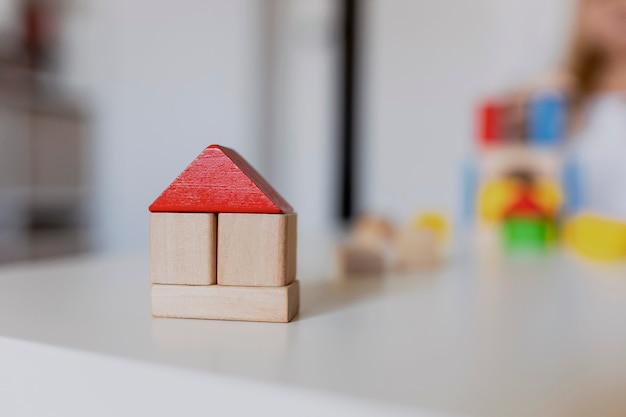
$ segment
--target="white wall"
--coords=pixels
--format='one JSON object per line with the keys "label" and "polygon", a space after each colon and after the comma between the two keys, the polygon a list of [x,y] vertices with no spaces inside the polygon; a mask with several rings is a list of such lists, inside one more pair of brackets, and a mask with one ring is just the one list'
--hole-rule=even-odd
{"label": "white wall", "polygon": [[[301,233],[331,227],[336,206],[336,159],[337,96],[338,8],[334,0],[178,0],[93,0],[77,3],[70,17],[65,53],[67,77],[91,98],[94,147],[91,152],[94,180],[93,217],[98,247],[107,250],[148,248],[148,205],[205,145],[216,142],[235,147],[267,176],[299,212]],[[441,207],[453,213],[458,205],[460,164],[471,148],[474,104],[479,97],[526,79],[556,61],[564,30],[568,0],[461,0],[366,0],[364,68],[363,135],[361,209],[386,213],[402,221],[418,208]]]}
{"label": "white wall", "polygon": [[76,72],[85,74],[92,106],[94,147],[92,154],[94,182],[93,215],[97,248],[108,250],[148,248],[148,205],[203,148],[213,142],[236,148],[254,164],[258,165],[259,143],[256,137],[259,126],[260,89],[259,2],[252,0],[133,0],[93,0],[78,19],[88,19],[86,48],[76,48],[83,53],[75,60]]}
{"label": "white wall", "polygon": [[362,169],[362,207],[366,210],[385,213],[404,221],[417,209],[442,208],[455,217],[459,208],[461,167],[472,146],[475,104],[480,98],[536,76],[558,62],[567,29],[571,0],[445,0],[368,0],[364,84],[365,88],[364,135],[365,146]]}
{"label": "white wall", "polygon": [[299,212],[299,230],[302,234],[317,233],[330,227],[336,217],[338,194],[336,173],[338,160],[337,153],[337,77],[338,73],[337,60],[339,41],[337,37],[337,2],[333,0],[279,0],[276,4],[275,26],[273,32],[275,39],[272,70],[274,78],[271,100],[273,111],[271,115],[272,129],[267,139],[274,144],[274,164],[270,177],[275,185]]}
{"label": "white wall", "polygon": [[304,232],[326,227],[332,222],[335,192],[333,187],[334,89],[336,41],[333,31],[336,11],[331,0],[178,0],[93,0],[75,4],[70,10],[65,31],[63,54],[65,83],[88,99],[93,122],[91,159],[93,180],[92,219],[96,249],[108,251],[147,249],[148,240],[148,205],[206,145],[218,143],[235,148],[264,174],[299,212],[300,230]]}

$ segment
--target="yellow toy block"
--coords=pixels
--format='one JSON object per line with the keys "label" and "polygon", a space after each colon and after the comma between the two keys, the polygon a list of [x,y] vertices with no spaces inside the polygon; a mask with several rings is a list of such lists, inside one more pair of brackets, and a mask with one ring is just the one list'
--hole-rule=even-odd
{"label": "yellow toy block", "polygon": [[450,226],[446,217],[442,212],[434,211],[426,211],[418,213],[414,217],[412,223],[413,228],[418,229],[426,229],[431,231],[440,242],[446,240],[449,234]]}
{"label": "yellow toy block", "polygon": [[626,222],[593,213],[582,213],[575,216],[564,223],[563,230],[563,237],[565,244],[583,256],[590,259],[602,261],[613,261],[626,258]]}
{"label": "yellow toy block", "polygon": [[501,220],[505,210],[512,204],[519,192],[515,182],[508,179],[495,179],[486,181],[481,188],[478,197],[478,212],[481,219],[488,222],[496,222]]}
{"label": "yellow toy block", "polygon": [[[523,187],[517,180],[509,178],[487,180],[482,186],[478,196],[478,212],[481,220],[489,222],[496,222],[502,220],[506,213],[508,208],[519,198],[523,191]],[[561,207],[563,202],[563,195],[560,186],[556,182],[550,179],[544,178],[539,180],[532,186],[531,196],[532,200],[541,207],[545,215],[551,217],[555,215]]]}
{"label": "yellow toy block", "polygon": [[542,179],[537,182],[532,192],[532,196],[537,203],[545,210],[547,215],[554,216],[562,206],[564,198],[560,186],[555,181],[547,179]]}

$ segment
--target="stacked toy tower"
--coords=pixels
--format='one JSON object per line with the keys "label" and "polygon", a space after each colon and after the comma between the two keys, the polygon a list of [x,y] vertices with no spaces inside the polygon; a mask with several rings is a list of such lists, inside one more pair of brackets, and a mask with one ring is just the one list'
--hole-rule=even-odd
{"label": "stacked toy tower", "polygon": [[497,231],[498,238],[505,248],[544,248],[555,239],[558,217],[567,201],[576,194],[575,185],[568,181],[567,163],[561,150],[566,130],[566,101],[563,95],[557,91],[545,91],[534,94],[527,103],[518,104],[501,100],[489,100],[481,106],[479,114],[479,150],[477,164],[478,183],[474,195],[474,202],[479,228]]}
{"label": "stacked toy tower", "polygon": [[152,314],[156,317],[165,317],[278,322],[290,322],[299,310],[299,283],[296,279],[297,216],[292,208],[251,165],[232,149],[211,144],[192,162],[149,207],[150,221],[152,299]]}

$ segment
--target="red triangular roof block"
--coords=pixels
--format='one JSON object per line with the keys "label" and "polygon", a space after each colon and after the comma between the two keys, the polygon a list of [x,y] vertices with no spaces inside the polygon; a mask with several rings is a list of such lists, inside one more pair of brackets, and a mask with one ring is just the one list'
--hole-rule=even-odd
{"label": "red triangular roof block", "polygon": [[162,193],[149,207],[150,212],[195,212],[218,213],[290,213],[294,210],[279,193],[246,161],[234,150],[218,145],[211,145],[204,150]]}
{"label": "red triangular roof block", "polygon": [[514,202],[504,213],[508,216],[513,216],[517,215],[537,217],[544,217],[545,213],[544,209],[536,202],[532,199],[528,192],[523,192],[519,199]]}

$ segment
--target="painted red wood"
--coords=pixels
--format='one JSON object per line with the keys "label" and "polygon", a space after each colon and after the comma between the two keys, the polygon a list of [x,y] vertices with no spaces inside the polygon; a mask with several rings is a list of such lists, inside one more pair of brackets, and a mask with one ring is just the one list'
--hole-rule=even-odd
{"label": "painted red wood", "polygon": [[217,145],[211,145],[204,150],[162,193],[149,207],[150,212],[197,212],[220,213],[291,213],[293,209],[287,202],[257,171],[234,150]]}
{"label": "painted red wood", "polygon": [[520,196],[505,212],[505,216],[517,216],[540,217],[545,217],[545,211],[531,196],[529,191],[523,190]]}
{"label": "painted red wood", "polygon": [[478,142],[484,146],[488,146],[501,140],[502,134],[501,130],[502,124],[503,111],[502,104],[494,100],[487,100],[481,104],[478,114]]}

